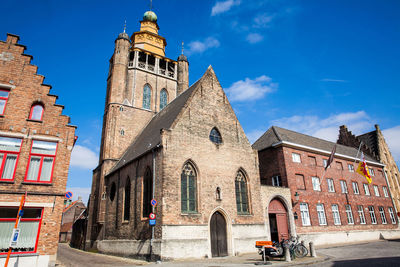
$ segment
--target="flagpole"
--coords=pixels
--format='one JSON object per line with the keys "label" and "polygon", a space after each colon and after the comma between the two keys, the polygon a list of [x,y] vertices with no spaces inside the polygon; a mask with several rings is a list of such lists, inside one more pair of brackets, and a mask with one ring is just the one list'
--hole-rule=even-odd
{"label": "flagpole", "polygon": [[355,158],[354,163],[355,164],[358,158],[359,153],[361,148],[361,146],[363,142],[361,141],[358,149],[357,154]]}

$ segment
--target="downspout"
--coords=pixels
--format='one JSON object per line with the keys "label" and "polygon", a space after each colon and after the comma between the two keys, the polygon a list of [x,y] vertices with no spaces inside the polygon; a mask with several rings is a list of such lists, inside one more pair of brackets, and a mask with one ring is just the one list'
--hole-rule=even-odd
{"label": "downspout", "polygon": [[[156,171],[155,158],[155,150],[160,147],[160,144],[159,144],[154,148],[152,150],[152,166],[153,170],[152,185],[152,199],[156,198],[155,197],[155,182],[156,174],[155,176]],[[153,243],[155,231],[155,226],[152,226],[152,232],[150,244],[150,258],[152,257],[153,251]],[[152,205],[152,213],[156,212],[155,211],[155,206]]]}

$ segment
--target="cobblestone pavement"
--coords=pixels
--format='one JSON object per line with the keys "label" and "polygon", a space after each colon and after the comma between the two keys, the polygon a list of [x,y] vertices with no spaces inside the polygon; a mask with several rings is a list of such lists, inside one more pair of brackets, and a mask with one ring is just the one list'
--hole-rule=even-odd
{"label": "cobblestone pavement", "polygon": [[[385,240],[383,241],[377,241],[359,244],[345,245],[339,245],[334,247],[320,248],[317,249],[318,258],[307,257],[289,262],[277,259],[270,262],[273,266],[297,266],[328,267],[389,266],[400,266],[400,240],[393,240],[389,241]],[[261,257],[256,253],[244,254],[239,256],[208,259],[195,259],[179,260],[167,262],[147,262],[116,257],[93,253],[85,252],[71,248],[65,244],[60,244],[58,254],[58,267],[81,266],[99,267],[108,266],[118,267],[121,266],[135,266],[146,265],[146,267],[227,267],[254,266],[261,261]]]}
{"label": "cobblestone pavement", "polygon": [[70,248],[68,244],[60,243],[58,247],[57,258],[57,267],[79,267],[83,266],[98,267],[106,267],[110,266],[114,267],[133,266],[138,266],[147,265],[148,263],[144,261],[129,259],[125,258],[106,255],[95,253],[87,252],[76,249]]}

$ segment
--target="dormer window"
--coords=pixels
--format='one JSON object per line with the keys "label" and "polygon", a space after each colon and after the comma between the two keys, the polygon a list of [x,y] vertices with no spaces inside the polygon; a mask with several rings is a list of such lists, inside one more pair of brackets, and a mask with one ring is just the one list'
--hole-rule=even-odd
{"label": "dormer window", "polygon": [[30,115],[29,118],[31,120],[42,121],[44,108],[43,109],[43,105],[39,104],[34,104],[31,109]]}
{"label": "dormer window", "polygon": [[222,144],[222,138],[220,133],[216,127],[215,127],[211,130],[209,138],[214,144],[220,145],[218,144]]}

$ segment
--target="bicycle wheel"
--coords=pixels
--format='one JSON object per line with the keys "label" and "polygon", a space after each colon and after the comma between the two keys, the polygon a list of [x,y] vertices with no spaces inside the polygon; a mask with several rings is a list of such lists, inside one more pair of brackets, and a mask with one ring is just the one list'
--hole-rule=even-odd
{"label": "bicycle wheel", "polygon": [[298,244],[294,249],[294,254],[295,252],[296,257],[300,258],[305,257],[308,253],[308,249],[303,245],[302,244]]}

